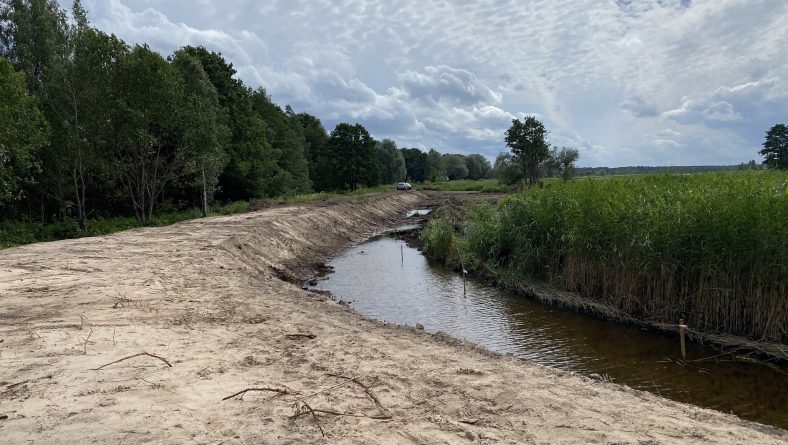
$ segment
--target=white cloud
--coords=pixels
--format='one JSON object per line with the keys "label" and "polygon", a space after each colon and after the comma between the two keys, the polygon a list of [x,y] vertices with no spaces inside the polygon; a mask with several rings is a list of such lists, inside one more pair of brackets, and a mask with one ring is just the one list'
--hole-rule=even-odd
{"label": "white cloud", "polygon": [[166,54],[185,44],[202,45],[222,52],[250,87],[264,86],[276,101],[319,115],[329,127],[342,120],[358,120],[379,137],[391,137],[403,144],[437,148],[446,151],[480,151],[491,157],[504,149],[503,133],[513,117],[536,112],[550,130],[552,143],[580,147],[582,165],[736,163],[753,158],[765,130],[786,117],[788,80],[788,2],[769,0],[619,0],[607,3],[596,0],[505,0],[428,2],[412,0],[221,0],[84,0],[96,25],[132,43],[146,42]]}

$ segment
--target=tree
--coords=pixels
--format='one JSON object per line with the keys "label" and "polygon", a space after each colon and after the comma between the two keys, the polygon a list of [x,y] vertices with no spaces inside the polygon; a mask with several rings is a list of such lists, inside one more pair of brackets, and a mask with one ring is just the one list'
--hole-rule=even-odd
{"label": "tree", "polygon": [[283,112],[281,108],[274,104],[264,89],[260,88],[252,94],[253,109],[262,119],[265,123],[267,131],[267,139],[270,143],[273,150],[272,154],[276,162],[274,166],[274,174],[268,178],[266,194],[270,196],[278,196],[305,193],[311,190],[311,183],[308,176],[308,165],[305,154],[305,143],[302,130],[291,108],[287,107],[287,112]]}
{"label": "tree", "polygon": [[397,147],[395,142],[390,139],[384,139],[377,144],[378,154],[378,159],[382,167],[382,175],[381,179],[384,184],[390,184],[404,180],[406,175],[405,165],[405,161],[401,151]]}
{"label": "tree", "polygon": [[427,152],[426,166],[425,170],[427,179],[433,182],[441,181],[445,180],[446,177],[444,161],[442,156],[438,151],[432,148]]}
{"label": "tree", "polygon": [[53,61],[59,46],[67,42],[67,19],[65,13],[60,10],[58,2],[54,0],[1,0],[0,5],[0,37],[0,55],[9,59],[18,70],[26,73],[29,91],[36,96],[43,85],[45,77]]}
{"label": "tree", "polygon": [[194,155],[190,160],[190,170],[198,174],[196,181],[200,186],[200,206],[203,216],[207,216],[209,203],[215,192],[219,176],[223,170],[226,162],[225,147],[230,138],[230,131],[226,124],[227,118],[225,110],[220,106],[217,92],[199,60],[184,51],[177,51],[170,60],[179,71],[183,79],[187,105],[183,112],[183,120],[180,124],[186,133],[187,143],[192,149]]}
{"label": "tree", "polygon": [[182,127],[184,120],[182,111],[189,105],[185,98],[183,80],[176,68],[146,46],[136,46],[126,58],[119,63],[116,88],[116,100],[112,118],[114,145],[111,153],[114,173],[125,189],[131,202],[137,220],[143,225],[149,224],[152,219],[155,205],[168,183],[180,177],[190,157],[190,139]]}
{"label": "tree", "polygon": [[547,162],[558,171],[558,173],[565,183],[566,182],[573,178],[575,174],[575,163],[579,156],[579,151],[573,148],[563,147],[560,150],[556,149],[551,150],[550,157]]}
{"label": "tree", "polygon": [[446,175],[451,180],[456,180],[467,179],[469,171],[464,156],[459,154],[445,154],[443,157],[443,163]]}
{"label": "tree", "polygon": [[405,162],[407,177],[416,182],[421,182],[427,179],[427,168],[428,154],[417,148],[402,148],[401,151]]}
{"label": "tree", "polygon": [[187,46],[178,51],[196,58],[202,65],[205,72],[217,91],[219,103],[228,115],[228,123],[231,133],[231,139],[226,148],[227,163],[219,178],[218,189],[218,196],[226,201],[247,200],[268,196],[272,179],[279,170],[277,163],[279,159],[269,139],[270,132],[260,113],[254,109],[253,92],[235,77],[236,71],[231,63],[227,62],[220,53],[208,51],[205,47]]}
{"label": "tree", "polygon": [[46,96],[47,113],[55,131],[51,150],[57,151],[57,158],[46,164],[47,173],[69,178],[65,182],[72,190],[77,221],[81,229],[85,231],[87,224],[87,196],[88,188],[102,161],[100,150],[110,136],[106,118],[112,107],[112,86],[117,64],[128,52],[127,46],[115,37],[89,27],[81,5],[75,1],[76,14],[74,18],[76,25],[68,29],[67,42],[59,47],[54,60],[45,78],[43,89]]}
{"label": "tree", "polygon": [[788,127],[784,124],[776,124],[767,132],[765,140],[763,144],[763,148],[759,153],[765,157],[763,164],[773,169],[788,169]]}
{"label": "tree", "polygon": [[510,128],[506,131],[505,140],[512,153],[521,165],[524,174],[529,186],[533,186],[538,182],[540,173],[540,166],[549,156],[549,146],[545,140],[547,132],[543,124],[533,116],[527,116],[522,122],[518,119],[514,119]]}
{"label": "tree", "polygon": [[515,184],[523,180],[524,176],[522,170],[522,166],[511,153],[500,153],[497,157],[492,172],[492,176],[496,177],[502,184],[509,185]]}
{"label": "tree", "polygon": [[37,168],[36,153],[46,143],[47,125],[34,97],[28,94],[25,74],[14,70],[11,63],[6,58],[0,57],[0,208],[4,208],[4,203],[20,199],[22,184],[33,182],[33,172]]}
{"label": "tree", "polygon": [[312,183],[313,188],[317,191],[324,191],[331,190],[333,185],[333,173],[331,169],[331,155],[327,146],[329,136],[321,122],[318,118],[307,113],[301,113],[294,116],[302,128],[305,144],[305,152],[309,167],[309,177]]}
{"label": "tree", "polygon": [[381,175],[381,167],[377,158],[376,149],[377,143],[362,125],[358,124],[353,125],[346,123],[339,123],[331,134],[328,144],[334,155],[335,187],[339,189],[348,189],[355,192],[359,185],[371,186],[377,184]]}
{"label": "tree", "polygon": [[468,169],[468,178],[475,180],[485,178],[492,167],[489,161],[485,157],[480,154],[472,154],[465,157],[466,164]]}

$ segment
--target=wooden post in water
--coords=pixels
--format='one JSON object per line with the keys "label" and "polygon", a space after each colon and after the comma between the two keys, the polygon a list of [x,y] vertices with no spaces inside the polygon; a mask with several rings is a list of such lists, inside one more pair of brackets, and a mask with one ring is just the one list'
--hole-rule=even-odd
{"label": "wooden post in water", "polygon": [[404,248],[402,243],[401,245],[401,261],[403,265],[404,263]]}
{"label": "wooden post in water", "polygon": [[680,338],[680,342],[682,358],[686,360],[686,354],[685,335],[685,331],[687,327],[684,323],[684,319],[680,319],[679,324]]}
{"label": "wooden post in water", "polygon": [[467,272],[465,268],[461,265],[462,270],[463,284],[463,288],[464,294],[465,296],[467,292],[466,289],[466,276]]}

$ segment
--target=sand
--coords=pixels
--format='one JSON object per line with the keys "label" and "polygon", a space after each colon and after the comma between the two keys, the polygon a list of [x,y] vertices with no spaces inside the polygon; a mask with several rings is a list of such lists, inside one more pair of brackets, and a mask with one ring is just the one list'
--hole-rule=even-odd
{"label": "sand", "polygon": [[[0,443],[342,443],[615,443],[638,444],[675,443],[788,443],[786,431],[741,420],[734,416],[675,402],[626,387],[540,366],[509,356],[497,355],[447,336],[370,320],[328,298],[302,289],[300,285],[326,258],[392,224],[404,212],[438,197],[414,192],[265,209],[251,213],[197,220],[162,228],[136,229],[108,236],[37,244],[0,251]],[[223,400],[239,390],[266,387],[289,393],[258,391]],[[144,351],[167,360],[143,355],[93,370],[114,361]],[[294,416],[308,409],[338,413]]]}

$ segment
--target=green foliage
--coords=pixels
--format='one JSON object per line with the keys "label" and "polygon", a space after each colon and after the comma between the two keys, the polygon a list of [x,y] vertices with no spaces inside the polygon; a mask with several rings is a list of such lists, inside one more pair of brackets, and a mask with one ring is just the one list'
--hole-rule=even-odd
{"label": "green foliage", "polygon": [[155,204],[167,185],[181,174],[192,154],[187,127],[188,119],[185,115],[190,104],[185,94],[184,80],[176,68],[147,46],[136,46],[118,65],[116,81],[116,101],[112,111],[113,149],[111,153],[113,172],[126,190],[136,217],[141,224],[146,225],[152,221]]}
{"label": "green foliage", "polygon": [[377,157],[377,144],[364,127],[359,124],[352,125],[345,123],[339,123],[331,134],[328,145],[334,155],[333,164],[335,174],[334,185],[334,190],[346,190],[354,191],[360,186],[373,186],[379,184],[382,168]]}
{"label": "green foliage", "polygon": [[228,119],[227,113],[220,105],[217,91],[199,60],[182,49],[175,53],[170,61],[179,71],[184,81],[185,105],[183,110],[181,125],[185,132],[185,142],[189,145],[191,154],[187,162],[186,172],[193,174],[192,186],[199,189],[199,200],[203,215],[207,214],[211,199],[215,193],[219,177],[226,163],[225,148],[231,136],[227,123]]}
{"label": "green foliage", "polygon": [[492,167],[489,161],[483,156],[479,154],[472,154],[465,157],[465,159],[468,171],[468,179],[477,180],[486,178]]}
{"label": "green foliage", "polygon": [[422,182],[427,179],[428,169],[428,154],[416,148],[402,148],[401,151],[405,162],[407,177],[410,180],[416,182]]}
{"label": "green foliage", "polygon": [[763,164],[770,168],[783,170],[788,169],[788,127],[784,124],[777,124],[768,131],[760,154],[765,157]]}
{"label": "green foliage", "polygon": [[332,156],[328,148],[328,142],[329,136],[326,130],[318,118],[307,113],[300,113],[294,117],[301,127],[305,143],[305,152],[309,167],[309,177],[312,182],[313,188],[318,191],[325,191],[332,189],[334,172],[332,170],[330,161]]}
{"label": "green foliage", "polygon": [[785,297],[788,287],[788,235],[784,225],[788,218],[788,173],[773,171],[744,172],[686,175],[662,175],[591,179],[552,184],[544,189],[530,189],[503,199],[496,210],[479,208],[465,225],[463,233],[469,249],[477,259],[502,272],[552,281],[587,298],[605,302],[632,316],[670,323],[682,318],[699,329],[725,332],[763,340],[788,341],[788,334],[780,327],[788,325],[788,308]]}
{"label": "green foliage", "polygon": [[506,131],[505,140],[507,146],[521,166],[529,185],[533,186],[537,183],[540,175],[540,168],[543,162],[549,158],[549,146],[545,139],[547,132],[543,124],[533,116],[527,116],[522,122],[518,119],[514,119],[510,128]]}
{"label": "green foliage", "polygon": [[521,164],[517,162],[514,156],[509,153],[502,153],[497,156],[492,172],[492,176],[498,179],[503,185],[513,185],[523,180],[524,176]]}
{"label": "green foliage", "polygon": [[383,139],[378,145],[378,159],[382,168],[381,182],[385,184],[390,184],[405,180],[406,174],[405,161],[401,151],[397,147],[395,142],[390,139]]}
{"label": "green foliage", "polygon": [[275,196],[283,194],[304,193],[312,189],[309,177],[309,168],[305,153],[305,142],[302,129],[293,111],[288,107],[287,113],[283,112],[270,98],[263,89],[259,89],[252,94],[253,107],[267,127],[267,139],[273,148],[273,156],[276,161],[275,170],[272,177],[268,181],[266,196]]}
{"label": "green foliage", "polygon": [[468,178],[469,171],[464,156],[455,154],[446,154],[442,156],[444,171],[449,180],[460,180]]}
{"label": "green foliage", "polygon": [[453,252],[454,226],[454,222],[448,218],[433,218],[427,223],[422,232],[421,236],[423,243],[424,252],[431,257],[439,260],[445,262],[452,256]]}
{"label": "green foliage", "polygon": [[475,181],[471,180],[464,180],[437,182],[424,187],[428,190],[445,191],[477,191],[495,193],[505,192],[508,191],[508,187],[500,184],[495,180],[488,180]]}
{"label": "green foliage", "polygon": [[563,147],[560,150],[556,149],[551,150],[550,157],[546,162],[551,169],[555,169],[564,182],[568,181],[574,177],[576,170],[575,163],[579,157],[579,151],[573,148]]}
{"label": "green foliage", "polygon": [[43,116],[38,108],[36,99],[28,94],[24,73],[14,71],[10,62],[0,56],[0,209],[3,209],[5,203],[20,199],[22,187],[33,182],[34,174],[37,168],[36,155],[47,140],[47,126]]}

